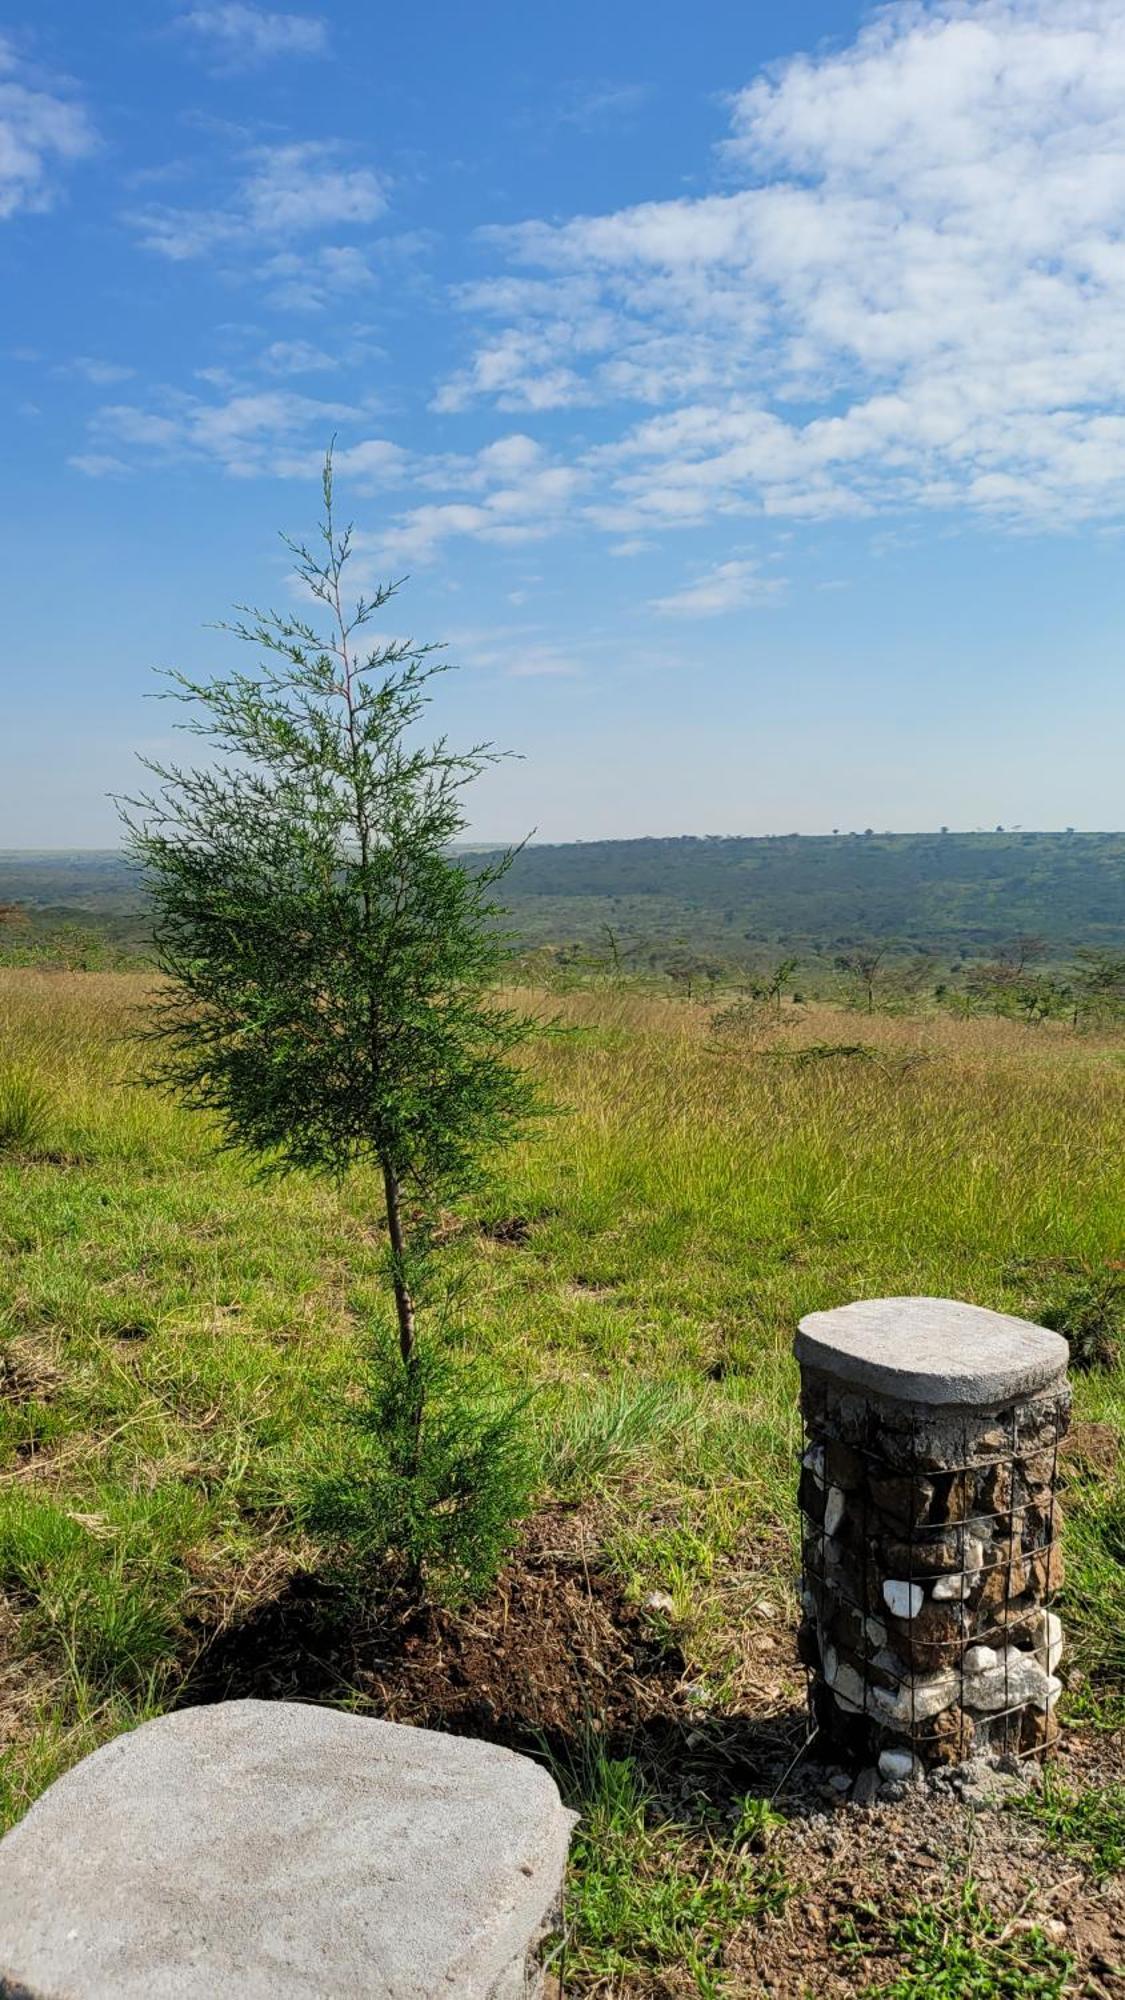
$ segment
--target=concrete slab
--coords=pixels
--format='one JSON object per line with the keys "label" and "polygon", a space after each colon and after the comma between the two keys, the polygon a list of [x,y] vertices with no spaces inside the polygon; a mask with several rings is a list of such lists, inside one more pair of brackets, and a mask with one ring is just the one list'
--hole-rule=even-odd
{"label": "concrete slab", "polygon": [[990,1406],[1020,1399],[1047,1387],[1064,1376],[1070,1352],[1061,1335],[1021,1319],[955,1300],[921,1297],[862,1300],[834,1310],[812,1313],[801,1320],[793,1349],[799,1362],[851,1387],[894,1399],[933,1405]]}
{"label": "concrete slab", "polygon": [[153,1721],[101,1748],[53,1785],[0,1846],[0,1994],[32,2000],[436,2000],[513,2000],[538,1991],[537,1947],[558,1906],[573,1815],[564,1810],[551,1777],[538,1764],[495,1746],[299,1704],[244,1701],[190,1709]]}

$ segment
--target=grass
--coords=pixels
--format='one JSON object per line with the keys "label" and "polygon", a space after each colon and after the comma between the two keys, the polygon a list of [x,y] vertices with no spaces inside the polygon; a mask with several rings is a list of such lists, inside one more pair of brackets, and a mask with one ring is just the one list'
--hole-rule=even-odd
{"label": "grass", "polygon": [[[947,1294],[1018,1312],[1095,1315],[1100,1363],[1076,1381],[1076,1418],[1125,1429],[1125,1374],[1113,1354],[1115,1277],[1124,1259],[1125,1054],[1115,1041],[991,1020],[864,1018],[862,1059],[842,1051],[856,1039],[854,1018],[794,1008],[766,1043],[715,1035],[711,1005],[579,991],[556,1003],[575,1033],[545,1041],[533,1058],[561,1112],[499,1164],[487,1214],[449,1218],[453,1344],[533,1399],[541,1495],[569,1502],[596,1496],[606,1519],[606,1556],[635,1598],[658,1593],[701,1705],[736,1698],[742,1666],[730,1581],[753,1568],[756,1588],[790,1615],[797,1408],[791,1337],[800,1314],[865,1295]],[[298,1178],[269,1187],[216,1145],[213,1129],[136,1085],[122,1037],[145,991],[142,975],[0,972],[0,1574],[9,1609],[9,1652],[0,1687],[0,1809],[14,1819],[44,1784],[98,1741],[174,1700],[202,1627],[233,1619],[310,1555],[290,1502],[338,1452],[337,1409],[362,1371],[364,1328],[385,1321],[376,1183],[359,1173],[341,1190]],[[584,1832],[575,1858],[576,1962],[591,1993],[691,1946],[698,1992],[721,1991],[724,1944],[781,1890],[729,1827],[707,1831],[655,1822],[636,1770],[609,1760],[589,1793],[601,1858]],[[1125,1491],[1118,1476],[1076,1480],[1065,1500],[1073,1709],[1094,1725],[1125,1721]],[[974,1931],[995,1982],[963,1991],[1004,1994],[1002,1941]]]}
{"label": "grass", "polygon": [[839,1948],[867,1961],[873,1942],[880,1954],[893,1955],[902,1968],[889,1983],[864,1984],[865,2000],[1064,2000],[1074,1962],[1034,1921],[1024,1918],[1002,1923],[986,1907],[975,1884],[970,1880],[936,1904],[919,1905],[890,1923],[874,1912],[874,1935],[861,1936],[855,1921],[845,1925]]}
{"label": "grass", "polygon": [[1047,1771],[1042,1789],[1019,1802],[1017,1810],[1042,1830],[1051,1846],[1085,1866],[1099,1883],[1125,1869],[1125,1784],[1117,1783],[1076,1790],[1062,1782],[1054,1772]]}
{"label": "grass", "polygon": [[595,1746],[590,1749],[575,1787],[572,1772],[559,1772],[564,1788],[583,1812],[574,1840],[567,1904],[568,1935],[565,1962],[567,1975],[605,1991],[621,1981],[672,1971],[689,1980],[702,2000],[714,2000],[727,1989],[722,1973],[723,1956],[741,1929],[783,1909],[789,1892],[783,1872],[757,1849],[767,1846],[773,1817],[758,1799],[750,1801],[735,1828],[706,1835],[671,1822],[653,1823],[637,1766],[631,1759],[612,1759]]}

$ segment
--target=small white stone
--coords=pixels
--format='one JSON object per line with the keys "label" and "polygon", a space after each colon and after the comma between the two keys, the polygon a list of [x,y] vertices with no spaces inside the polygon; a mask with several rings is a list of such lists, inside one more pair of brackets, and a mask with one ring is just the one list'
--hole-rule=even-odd
{"label": "small white stone", "polygon": [[963,1566],[962,1570],[940,1577],[934,1582],[932,1593],[935,1600],[944,1601],[967,1598],[981,1573],[984,1560],[984,1544],[978,1537],[965,1535],[962,1552]]}
{"label": "small white stone", "polygon": [[882,1594],[889,1609],[895,1617],[912,1619],[921,1611],[926,1593],[920,1585],[907,1581],[889,1579],[882,1585]]}
{"label": "small white stone", "polygon": [[644,1598],[642,1608],[650,1612],[665,1613],[670,1613],[674,1611],[674,1600],[668,1593],[660,1591],[652,1591]]}
{"label": "small white stone", "polygon": [[814,1444],[805,1451],[802,1460],[802,1464],[810,1473],[817,1484],[823,1486],[824,1482],[824,1463],[825,1453],[823,1444]]}
{"label": "small white stone", "polygon": [[968,1648],[963,1655],[963,1667],[968,1674],[977,1674],[990,1671],[1000,1665],[1000,1655],[996,1650],[984,1645],[976,1645]]}
{"label": "small white stone", "polygon": [[909,1728],[912,1724],[930,1719],[957,1700],[958,1678],[950,1671],[927,1677],[920,1677],[891,1690],[876,1686],[869,1689],[868,1704],[870,1711],[896,1728]]}
{"label": "small white stone", "polygon": [[1045,1612],[1044,1617],[1044,1625],[1041,1642],[1037,1647],[1037,1657],[1048,1676],[1053,1676],[1062,1656],[1064,1643],[1062,1623],[1060,1618],[1052,1612]]}
{"label": "small white stone", "polygon": [[827,1536],[835,1535],[844,1517],[846,1502],[844,1492],[836,1486],[831,1486],[828,1491],[824,1519],[824,1530]]}
{"label": "small white stone", "polygon": [[878,1760],[878,1766],[880,1774],[884,1780],[892,1782],[905,1782],[914,1776],[919,1767],[918,1761],[910,1751],[902,1749],[888,1749],[881,1753]]}
{"label": "small white stone", "polygon": [[877,1649],[886,1646],[887,1636],[887,1629],[884,1622],[872,1616],[865,1618],[865,1632],[868,1639]]}

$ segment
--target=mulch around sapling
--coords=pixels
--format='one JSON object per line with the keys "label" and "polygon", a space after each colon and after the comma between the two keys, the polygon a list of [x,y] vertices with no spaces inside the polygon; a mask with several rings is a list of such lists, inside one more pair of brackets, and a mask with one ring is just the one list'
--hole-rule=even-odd
{"label": "mulch around sapling", "polygon": [[[745,1653],[728,1706],[705,1701],[667,1621],[630,1601],[599,1553],[605,1525],[596,1508],[552,1509],[533,1520],[488,1601],[463,1612],[394,1610],[359,1626],[342,1615],[341,1600],[314,1574],[277,1574],[257,1603],[215,1629],[200,1624],[197,1656],[180,1699],[191,1702],[241,1697],[338,1700],[387,1719],[478,1736],[555,1760],[560,1771],[579,1770],[591,1740],[637,1760],[655,1816],[698,1830],[701,1846],[733,1827],[747,1794],[770,1798],[783,1819],[768,1849],[793,1886],[786,1910],[732,1937],[720,1990],[728,2000],[843,2000],[894,1979],[901,1969],[888,1946],[889,1927],[912,1905],[947,1898],[970,1873],[992,1912],[1018,1928],[1035,1921],[1076,1961],[1071,1993],[1085,2000],[1125,2000],[1125,1883],[1116,1877],[1099,1886],[1075,1860],[1051,1850],[1038,1827],[1002,1805],[975,1811],[951,1793],[909,1795],[901,1802],[859,1806],[844,1799],[806,1741],[803,1674],[787,1622],[740,1615],[734,1641]],[[1125,1782],[1125,1737],[1068,1729],[1060,1745],[1059,1775],[1071,1787]],[[615,2000],[679,2000],[698,1990],[671,1970],[614,1986]],[[777,1550],[762,1554],[762,1575],[772,1574]],[[733,1580],[741,1607],[748,1603],[743,1577]],[[850,1921],[862,1949],[846,1948]]]}

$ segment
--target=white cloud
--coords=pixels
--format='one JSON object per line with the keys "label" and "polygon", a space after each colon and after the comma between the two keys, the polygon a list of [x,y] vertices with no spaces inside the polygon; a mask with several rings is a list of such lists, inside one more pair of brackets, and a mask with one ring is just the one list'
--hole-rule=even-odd
{"label": "white cloud", "polygon": [[775,602],[783,595],[786,587],[784,578],[762,578],[754,561],[733,559],[715,566],[694,583],[668,595],[651,600],[651,608],[665,616],[699,618],[719,615],[761,604]]}
{"label": "white cloud", "polygon": [[[247,168],[224,205],[207,208],[191,208],[155,203],[128,216],[143,246],[175,262],[190,261],[222,249],[257,243],[266,245],[324,230],[369,224],[384,212],[388,201],[383,180],[370,168],[345,164],[330,143],[309,141],[254,148],[248,156]],[[359,254],[347,248],[319,253],[348,261]]]}
{"label": "white cloud", "polygon": [[42,212],[51,206],[56,194],[55,169],[90,155],[97,148],[96,134],[85,110],[55,81],[38,76],[19,59],[10,42],[0,35],[0,221],[21,211]]}
{"label": "white cloud", "polygon": [[237,0],[227,0],[227,4],[191,6],[180,18],[179,25],[194,36],[226,69],[246,68],[275,58],[325,55],[328,47],[327,23],[319,16],[274,12]]}
{"label": "white cloud", "polygon": [[271,343],[260,356],[261,365],[268,374],[281,376],[332,371],[340,366],[339,358],[303,340],[280,340]]}
{"label": "white cloud", "polygon": [[977,511],[1005,520],[1045,524],[1122,512],[1125,495],[1125,3],[1117,0],[905,0],[879,10],[849,46],[784,62],[737,93],[723,159],[725,191],[484,234],[507,268],[460,294],[461,310],[482,325],[474,355],[437,396],[446,411],[484,399],[505,410],[598,406],[627,413],[607,446],[584,462],[600,489],[590,503],[597,524],[627,534],[723,516],[823,517],[907,506]]}
{"label": "white cloud", "polygon": [[77,376],[95,385],[104,387],[129,379],[135,372],[131,367],[90,356],[76,356],[68,363],[60,364],[59,372]]}
{"label": "white cloud", "polygon": [[163,408],[154,410],[128,404],[104,405],[94,415],[89,426],[96,450],[70,460],[79,470],[95,475],[122,468],[121,449],[131,449],[136,458],[156,457],[164,461],[203,459],[217,463],[233,477],[252,477],[268,473],[281,477],[306,476],[317,470],[335,426],[360,414],[352,406],[305,397],[288,391],[275,390],[255,393],[235,393],[215,401],[182,394],[168,395]]}

